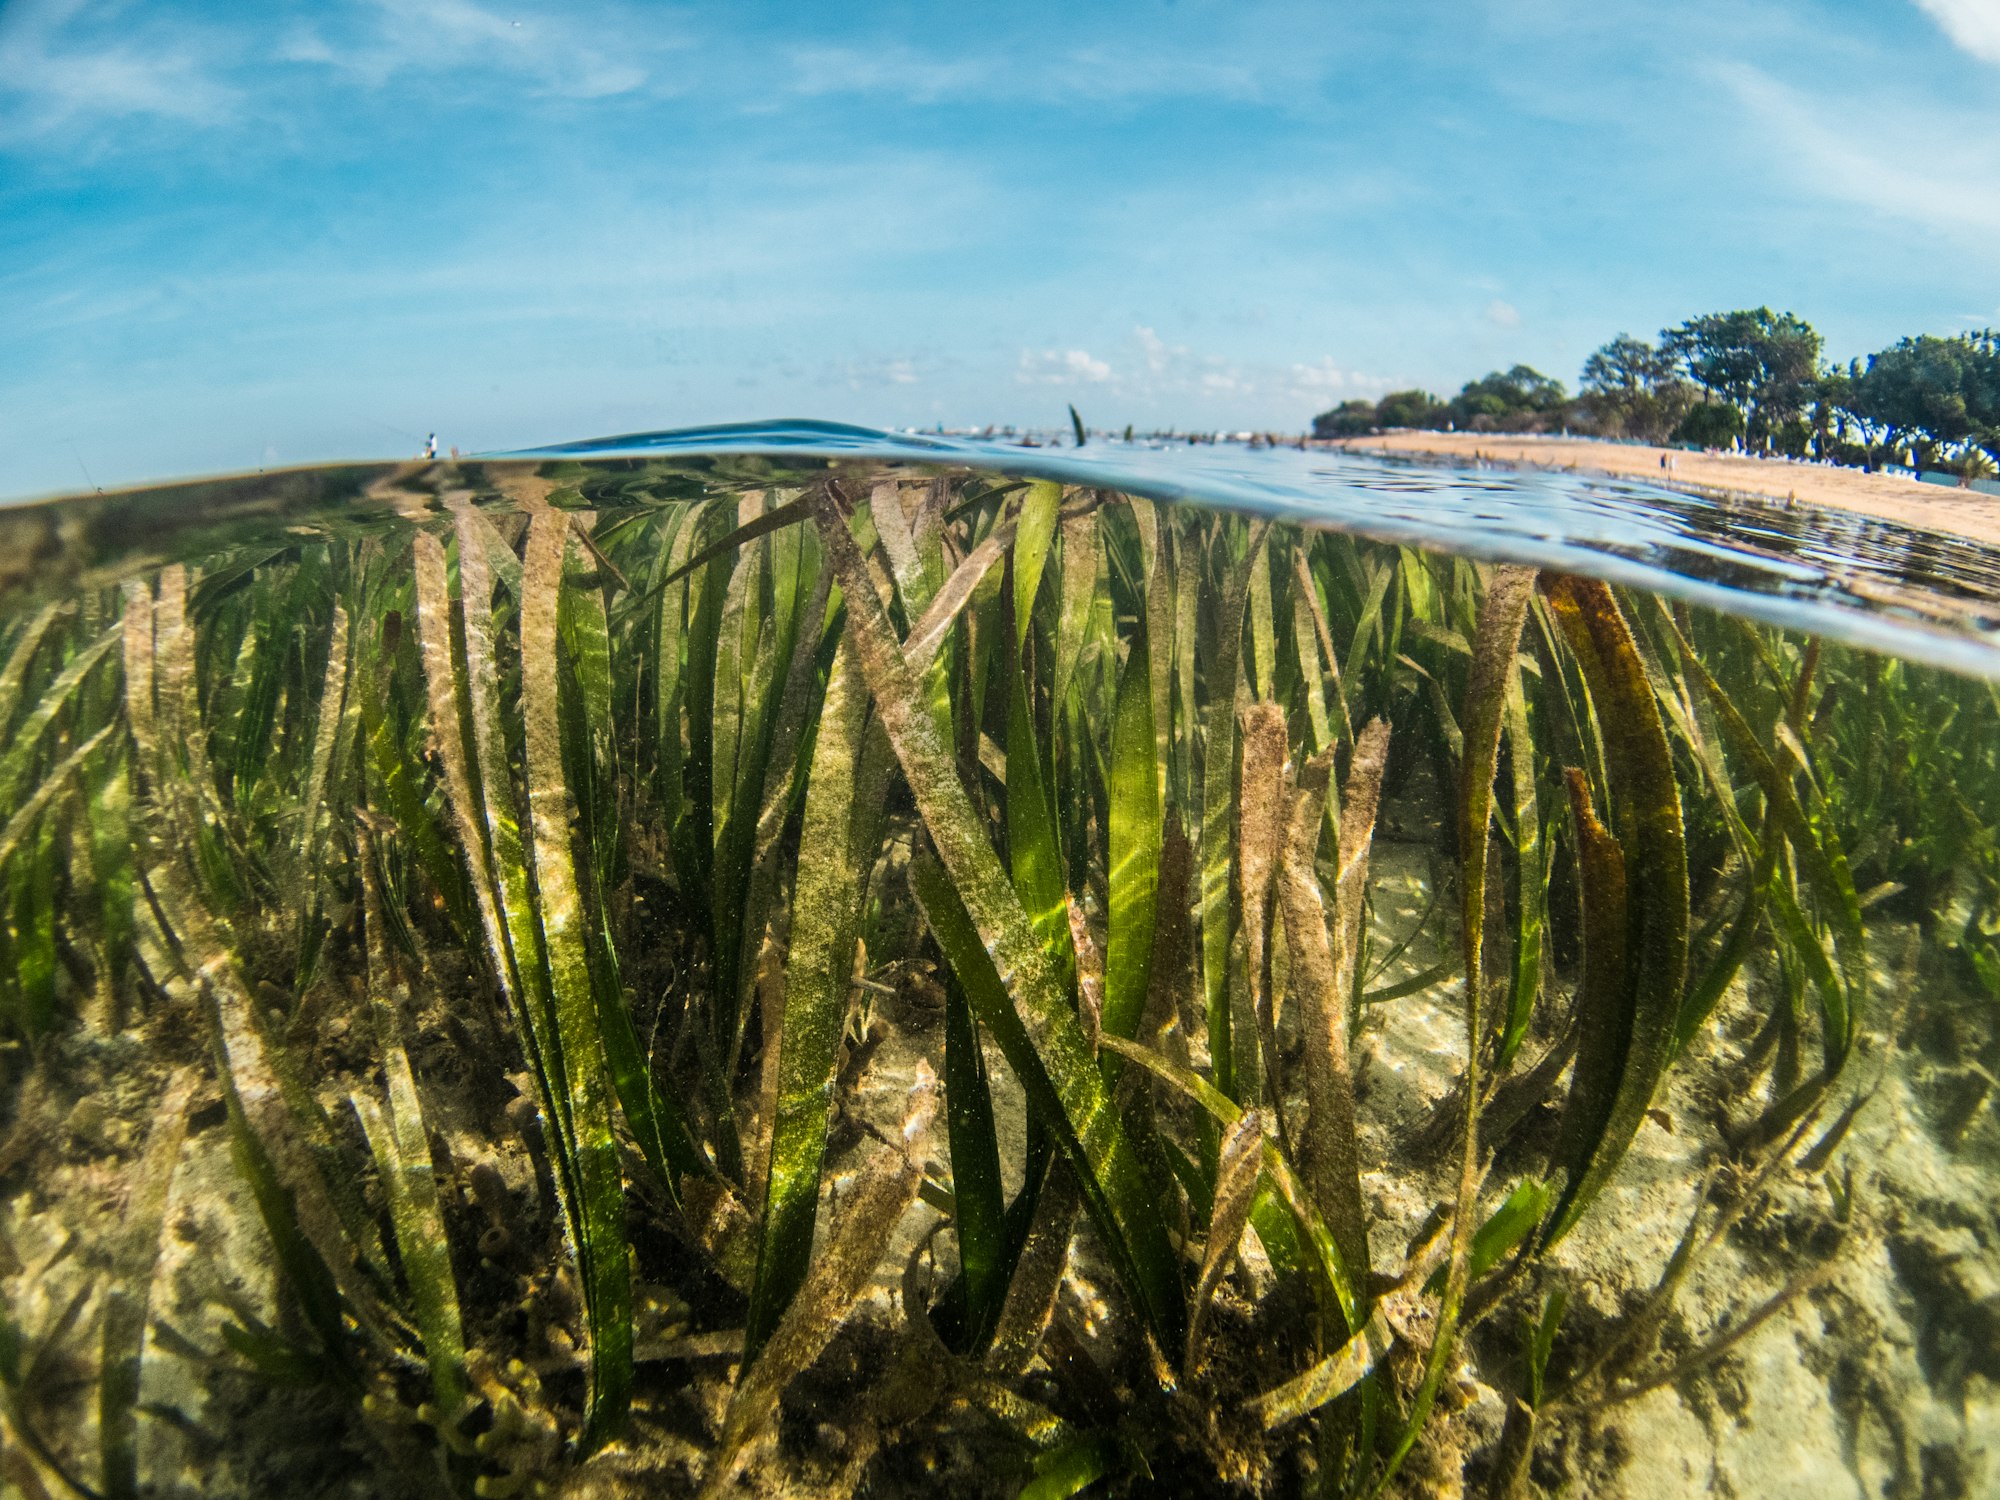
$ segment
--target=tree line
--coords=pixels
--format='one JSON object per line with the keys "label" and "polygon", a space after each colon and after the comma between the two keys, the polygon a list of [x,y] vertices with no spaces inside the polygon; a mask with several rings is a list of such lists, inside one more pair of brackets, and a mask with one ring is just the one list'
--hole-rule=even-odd
{"label": "tree line", "polygon": [[1760,308],[1702,315],[1662,331],[1657,343],[1620,333],[1584,362],[1578,392],[1524,364],[1471,381],[1448,400],[1418,388],[1389,393],[1378,401],[1350,400],[1314,419],[1316,437],[1358,436],[1391,428],[1527,433],[1559,431],[1660,444],[1815,459],[1873,469],[1891,463],[1978,479],[2000,471],[2000,333],[1991,329],[1942,337],[1921,334],[1843,366],[1823,360],[1821,334],[1797,315]]}

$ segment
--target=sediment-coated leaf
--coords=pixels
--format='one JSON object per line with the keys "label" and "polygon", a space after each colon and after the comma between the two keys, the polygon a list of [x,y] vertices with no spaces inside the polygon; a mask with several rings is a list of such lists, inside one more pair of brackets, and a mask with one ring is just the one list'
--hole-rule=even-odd
{"label": "sediment-coated leaf", "polygon": [[899,1139],[880,1152],[848,1193],[823,1253],[764,1345],[762,1356],[746,1366],[723,1418],[722,1430],[704,1475],[701,1496],[716,1500],[740,1472],[753,1440],[773,1427],[782,1391],[819,1356],[867,1283],[903,1215],[917,1196],[923,1172],[910,1151],[927,1130],[935,1107],[935,1079],[927,1063],[919,1062],[909,1110]]}
{"label": "sediment-coated leaf", "polygon": [[1298,1000],[1308,1118],[1303,1137],[1302,1162],[1312,1200],[1330,1229],[1351,1284],[1366,1286],[1368,1265],[1367,1225],[1360,1192],[1358,1142],[1347,1033],[1348,1008],[1327,924],[1326,908],[1316,870],[1316,850],[1323,827],[1332,756],[1330,751],[1313,758],[1301,769],[1290,809],[1281,892],[1291,969],[1290,986]]}
{"label": "sediment-coated leaf", "polygon": [[930,667],[952,626],[974,597],[992,567],[1004,557],[1015,538],[1015,527],[1004,523],[987,536],[959,563],[911,632],[904,648],[912,669],[921,675]]}
{"label": "sediment-coated leaf", "polygon": [[1387,764],[1391,730],[1386,719],[1371,719],[1356,739],[1342,796],[1338,822],[1337,863],[1333,908],[1335,990],[1344,1006],[1355,1006],[1359,999],[1359,969],[1369,861]]}
{"label": "sediment-coated leaf", "polygon": [[106,1283],[102,1321],[98,1422],[102,1488],[107,1500],[135,1500],[139,1493],[138,1424],[142,1350],[149,1318],[151,1282],[158,1262],[160,1238],[169,1192],[186,1133],[188,1110],[200,1076],[193,1067],[181,1067],[168,1080],[157,1107],[122,1220],[113,1239],[111,1273]]}
{"label": "sediment-coated leaf", "polygon": [[12,642],[6,664],[0,671],[0,735],[9,728],[22,696],[27,675],[42,642],[55,622],[71,613],[75,606],[71,601],[64,600],[46,605],[30,618]]}
{"label": "sediment-coated leaf", "polygon": [[1384,1314],[1378,1309],[1366,1324],[1337,1349],[1297,1377],[1251,1400],[1248,1408],[1267,1432],[1320,1408],[1358,1385],[1378,1363],[1394,1339]]}
{"label": "sediment-coated leaf", "polygon": [[1223,1134],[1219,1147],[1214,1200],[1209,1219],[1202,1266],[1191,1301],[1188,1337],[1182,1361],[1183,1372],[1193,1374],[1200,1350],[1201,1321],[1208,1305],[1235,1255],[1236,1247],[1249,1220],[1263,1168],[1264,1123],[1261,1111],[1247,1109]]}
{"label": "sediment-coated leaf", "polygon": [[727,535],[703,548],[692,556],[672,563],[666,577],[653,589],[665,590],[678,583],[704,565],[735,551],[761,537],[786,527],[809,519],[809,506],[802,497],[758,512],[753,518],[741,524]]}
{"label": "sediment-coated leaf", "polygon": [[[1265,1136],[1263,1168],[1273,1197],[1269,1200],[1261,1187],[1250,1217],[1275,1265],[1294,1262],[1312,1267],[1350,1327],[1354,1325],[1362,1309],[1365,1286],[1354,1281],[1323,1217],[1312,1203],[1279,1144]],[[1203,1076],[1141,1044],[1106,1036],[1103,1047],[1140,1066],[1193,1101],[1226,1130],[1238,1121],[1244,1111]],[[1274,1199],[1283,1206],[1304,1236],[1312,1256],[1292,1255],[1296,1240],[1273,1227],[1265,1206]]]}

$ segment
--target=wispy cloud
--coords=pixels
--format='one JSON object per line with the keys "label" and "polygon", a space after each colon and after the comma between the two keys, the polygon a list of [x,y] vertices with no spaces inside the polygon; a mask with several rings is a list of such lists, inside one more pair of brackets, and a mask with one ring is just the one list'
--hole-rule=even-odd
{"label": "wispy cloud", "polygon": [[1917,0],[1918,5],[1933,18],[1957,47],[1985,62],[2000,64],[2000,0]]}
{"label": "wispy cloud", "polygon": [[1109,30],[1085,21],[1053,35],[1041,20],[1010,23],[999,10],[957,35],[951,48],[920,46],[898,37],[878,35],[848,41],[799,43],[784,50],[779,86],[802,95],[871,93],[919,104],[1002,97],[1062,105],[1140,104],[1167,99],[1223,100],[1291,107],[1320,83],[1345,49],[1338,34],[1314,23],[1318,16],[1282,0],[1229,6],[1228,43],[1218,47],[1212,36],[1212,16],[1196,16],[1177,33],[1171,16],[1151,15],[1142,26],[1121,17]]}
{"label": "wispy cloud", "polygon": [[[676,40],[657,13],[644,25],[596,27],[570,14],[507,16],[469,0],[369,0],[288,32],[278,47],[286,61],[327,66],[376,88],[398,74],[468,71],[528,80],[538,91],[574,98],[596,98],[631,92],[647,84],[650,75],[643,59]],[[614,55],[593,39],[608,30],[620,36],[623,43]]]}
{"label": "wispy cloud", "polygon": [[226,48],[216,34],[197,27],[131,13],[123,4],[88,4],[81,0],[24,0],[0,13],[0,140],[31,140],[104,122],[148,118],[198,126],[217,125],[232,115],[241,95],[223,78]]}
{"label": "wispy cloud", "polygon": [[1497,297],[1488,303],[1483,314],[1486,320],[1496,327],[1504,329],[1515,329],[1522,325],[1522,316],[1513,305]]}
{"label": "wispy cloud", "polygon": [[1987,111],[1985,129],[1971,129],[1965,112],[1942,113],[1931,106],[1881,98],[1860,110],[1853,99],[1820,100],[1748,64],[1721,64],[1714,72],[1747,113],[1752,131],[1773,158],[1789,163],[1788,178],[1802,189],[1864,209],[1877,216],[1948,233],[2000,234],[2000,200],[1989,187],[2000,180],[2000,123]]}
{"label": "wispy cloud", "polygon": [[787,71],[780,84],[788,93],[808,97],[843,94],[889,93],[906,103],[934,103],[985,79],[986,66],[971,57],[936,57],[899,42],[879,45],[809,45],[793,47],[786,54]]}

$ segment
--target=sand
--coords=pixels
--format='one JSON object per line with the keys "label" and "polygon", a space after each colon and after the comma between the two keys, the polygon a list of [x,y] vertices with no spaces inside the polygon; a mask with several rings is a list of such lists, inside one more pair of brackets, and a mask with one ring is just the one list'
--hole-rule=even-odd
{"label": "sand", "polygon": [[[1634,479],[1695,493],[1844,509],[1924,529],[2000,546],[2000,498],[1977,491],[1921,482],[1907,477],[1797,461],[1699,453],[1585,439],[1477,433],[1398,431],[1371,437],[1339,440],[1330,445],[1359,453],[1407,458],[1434,457],[1460,463],[1475,460],[1511,466],[1529,466]],[[1664,456],[1674,467],[1662,470]]]}

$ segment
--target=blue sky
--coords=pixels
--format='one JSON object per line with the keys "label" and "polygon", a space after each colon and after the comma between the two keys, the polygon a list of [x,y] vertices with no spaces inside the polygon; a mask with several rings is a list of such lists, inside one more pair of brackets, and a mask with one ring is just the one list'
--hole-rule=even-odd
{"label": "blue sky", "polygon": [[0,0],[0,496],[344,456],[406,453],[427,429],[471,451],[690,423],[794,415],[882,424],[1058,423],[1073,400],[1094,425],[1299,427],[1334,401],[1412,383],[1443,390],[1518,359],[1570,381],[1593,346],[1715,308],[1769,303],[1812,319],[1841,359],[1911,333],[2000,324],[2000,0],[1319,0],[1149,0],[960,6],[736,1],[705,6],[432,0],[251,4]]}

